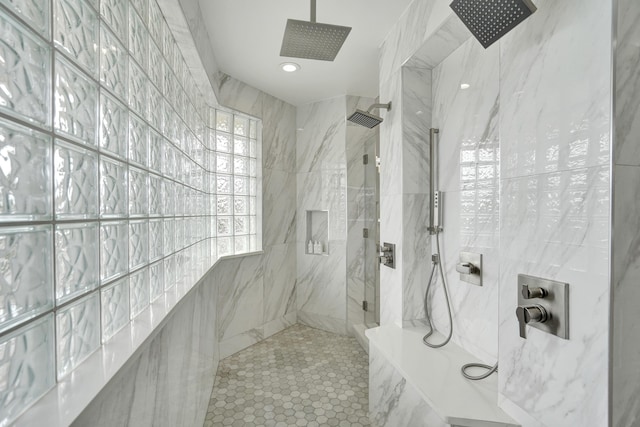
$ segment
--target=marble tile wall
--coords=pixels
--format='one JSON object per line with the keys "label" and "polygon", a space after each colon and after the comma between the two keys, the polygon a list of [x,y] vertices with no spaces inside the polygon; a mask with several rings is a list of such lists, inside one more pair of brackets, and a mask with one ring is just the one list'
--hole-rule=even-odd
{"label": "marble tile wall", "polygon": [[612,326],[611,373],[612,388],[610,397],[612,425],[626,427],[640,424],[640,349],[636,334],[640,321],[637,308],[640,303],[640,293],[637,285],[640,279],[640,215],[638,201],[640,197],[640,151],[638,141],[640,137],[640,113],[638,99],[638,88],[640,84],[640,69],[638,65],[638,47],[640,43],[640,3],[628,0],[616,0],[617,13],[614,17],[614,34],[616,38],[616,49],[614,55],[614,83],[613,196],[612,270],[611,274],[612,290]]}

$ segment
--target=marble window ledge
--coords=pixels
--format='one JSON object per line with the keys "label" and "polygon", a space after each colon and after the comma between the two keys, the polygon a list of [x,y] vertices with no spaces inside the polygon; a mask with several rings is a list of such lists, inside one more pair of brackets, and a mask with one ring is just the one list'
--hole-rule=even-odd
{"label": "marble window ledge", "polygon": [[[480,362],[477,358],[452,343],[440,349],[431,349],[422,344],[422,337],[427,331],[426,327],[399,328],[393,324],[370,329],[365,332],[371,346],[375,347],[400,374],[416,389],[420,396],[446,424],[460,426],[478,426],[495,425],[515,427],[519,425],[498,407],[498,381],[495,375],[481,381],[474,382],[464,379],[460,373],[460,367],[467,363]],[[444,337],[435,332],[433,338],[436,342]]]}
{"label": "marble window ledge", "polygon": [[200,279],[190,286],[175,285],[154,302],[69,374],[57,383],[55,387],[36,402],[14,421],[14,425],[41,425],[43,420],[47,420],[47,427],[66,427],[72,423],[126,363],[135,356],[145,343],[153,339],[169,319],[170,315],[188,294],[205,283],[218,265],[225,260],[261,255],[263,250],[226,256],[219,258]]}

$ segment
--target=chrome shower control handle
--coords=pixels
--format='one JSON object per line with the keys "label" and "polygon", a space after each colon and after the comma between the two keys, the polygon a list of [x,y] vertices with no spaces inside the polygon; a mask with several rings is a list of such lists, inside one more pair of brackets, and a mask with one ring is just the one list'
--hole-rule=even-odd
{"label": "chrome shower control handle", "polygon": [[548,292],[543,288],[539,287],[535,287],[529,288],[529,284],[523,284],[522,287],[521,292],[524,298],[524,299],[545,298],[548,294]]}
{"label": "chrome shower control handle", "polygon": [[456,266],[456,271],[461,274],[473,274],[477,272],[478,268],[471,263],[458,263]]}
{"label": "chrome shower control handle", "polygon": [[534,305],[530,306],[519,306],[516,310],[516,315],[518,319],[519,325],[520,337],[526,339],[526,325],[530,323],[543,323],[547,321],[549,317],[548,313],[542,306],[538,305]]}

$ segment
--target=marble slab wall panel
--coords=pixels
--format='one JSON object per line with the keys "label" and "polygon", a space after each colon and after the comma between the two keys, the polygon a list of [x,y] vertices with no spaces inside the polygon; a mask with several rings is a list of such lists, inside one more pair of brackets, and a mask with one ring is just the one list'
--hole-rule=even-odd
{"label": "marble slab wall panel", "polygon": [[[499,137],[498,133],[499,73],[499,50],[497,45],[485,50],[474,40],[469,39],[433,70],[433,126],[439,129],[437,140],[439,148],[439,190],[443,192],[443,231],[440,237],[442,260],[450,293],[454,316],[453,341],[489,363],[496,362],[498,346],[498,300],[500,253],[499,248]],[[483,254],[483,287],[478,287],[462,281],[455,269],[461,251]],[[434,326],[445,334],[450,328],[440,277],[432,287],[429,306]],[[435,252],[437,247],[434,240],[430,248]],[[468,89],[461,89],[462,83],[470,85]]]}
{"label": "marble slab wall panel", "polygon": [[296,276],[297,272],[296,257],[296,243],[285,244],[269,246],[265,248],[264,261],[264,318],[263,323],[266,324],[291,315],[297,311],[296,298]]}
{"label": "marble slab wall panel", "polygon": [[638,194],[640,187],[640,153],[638,141],[640,137],[640,105],[638,101],[638,88],[640,84],[640,68],[638,64],[638,47],[640,43],[640,30],[638,23],[640,16],[640,3],[630,0],[617,0],[616,29],[616,47],[614,61],[614,127],[613,150],[614,154],[613,197],[612,272],[612,310],[611,389],[610,397],[612,425],[626,427],[640,424],[640,347],[634,331],[638,330],[640,319],[637,308],[640,303],[640,294],[637,286],[640,279],[640,234]]}
{"label": "marble slab wall panel", "polygon": [[74,422],[73,426],[86,426],[107,427],[115,425],[148,426],[202,425],[204,420],[219,358],[216,331],[216,316],[215,312],[217,289],[211,275],[179,303],[174,312],[157,333],[144,344],[78,417]]}
{"label": "marble slab wall panel", "polygon": [[[609,229],[610,172],[609,162],[611,22],[611,3],[596,0],[582,1],[573,0],[564,2],[537,1],[538,12],[500,41],[500,121],[501,186],[499,339],[500,393],[543,425],[608,425],[608,379]],[[570,340],[563,340],[530,328],[527,340],[520,338],[514,311],[517,299],[517,275],[523,273],[570,283]]]}
{"label": "marble slab wall panel", "polygon": [[388,362],[383,354],[374,346],[369,347],[369,414],[373,424],[378,427],[410,426],[415,427],[446,427],[450,425],[443,421],[418,393],[416,389]]}
{"label": "marble slab wall panel", "polygon": [[218,99],[222,105],[231,106],[235,110],[240,111],[255,117],[263,117],[263,111],[264,93],[258,89],[251,86],[224,73],[220,73],[218,80]]}
{"label": "marble slab wall panel", "polygon": [[263,123],[263,167],[266,169],[272,169],[290,172],[296,172],[296,108],[285,102],[268,94],[264,94],[262,119]]}

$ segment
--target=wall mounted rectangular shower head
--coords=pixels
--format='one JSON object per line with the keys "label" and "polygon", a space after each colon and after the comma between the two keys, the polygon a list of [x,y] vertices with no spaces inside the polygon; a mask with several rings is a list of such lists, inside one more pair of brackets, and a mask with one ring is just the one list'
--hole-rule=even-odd
{"label": "wall mounted rectangular shower head", "polygon": [[523,21],[534,13],[537,9],[531,0],[455,0],[449,5],[480,43],[485,48],[487,48],[518,25]]}
{"label": "wall mounted rectangular shower head", "polygon": [[316,0],[311,0],[311,17],[310,21],[305,21],[288,19],[281,48],[280,56],[329,61],[334,61],[337,55],[344,43],[352,28],[348,27],[321,23],[316,23]]}
{"label": "wall mounted rectangular shower head", "polygon": [[375,104],[370,107],[366,112],[362,110],[357,109],[352,115],[347,118],[347,120],[356,124],[369,128],[373,128],[380,124],[384,120],[378,116],[371,113],[372,109],[386,108],[384,109],[391,110],[391,101],[387,104]]}

